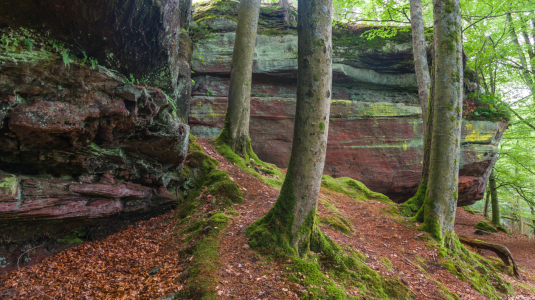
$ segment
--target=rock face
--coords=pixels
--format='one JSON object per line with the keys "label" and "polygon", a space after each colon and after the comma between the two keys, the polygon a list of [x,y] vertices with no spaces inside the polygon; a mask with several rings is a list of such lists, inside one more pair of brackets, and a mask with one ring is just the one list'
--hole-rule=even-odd
{"label": "rock face", "polygon": [[99,238],[136,220],[147,218],[163,212],[177,204],[178,190],[183,186],[182,169],[188,147],[189,127],[185,121],[188,117],[190,100],[192,43],[187,34],[180,34],[180,17],[190,10],[181,8],[178,1],[164,0],[149,4],[138,1],[72,1],[40,0],[0,2],[0,273],[13,267],[21,253],[33,246],[42,245],[37,251],[45,256],[66,245],[68,237]]}
{"label": "rock face", "polygon": [[189,98],[184,98],[183,94],[189,95],[189,89],[186,93],[182,91],[191,87],[185,85],[179,78],[190,76],[184,68],[189,62],[181,45],[187,44],[188,34],[181,34],[181,16],[187,16],[191,7],[186,1],[168,0],[146,2],[127,0],[39,0],[35,1],[22,0],[18,1],[1,1],[0,6],[0,28],[7,27],[15,28],[22,27],[37,31],[66,44],[81,58],[85,52],[87,56],[96,58],[100,64],[129,77],[144,81],[149,85],[159,87],[178,103],[180,116],[183,120],[187,120]]}
{"label": "rock face", "polygon": [[[372,190],[385,194],[395,201],[405,201],[415,193],[420,179],[423,150],[421,111],[418,102],[416,81],[413,66],[410,33],[399,32],[394,38],[387,39],[377,38],[368,40],[362,35],[368,28],[334,27],[333,32],[333,87],[331,108],[328,147],[324,173],[336,177],[347,176],[361,181]],[[250,131],[253,149],[261,159],[283,167],[287,167],[292,142],[295,105],[297,63],[296,59],[297,37],[294,30],[273,29],[269,22],[257,34],[253,75]],[[210,6],[204,5],[197,9],[206,15],[198,14],[196,20],[217,32],[212,41],[196,44],[195,52],[199,54],[192,64],[196,82],[192,95],[191,112],[189,121],[193,134],[203,137],[216,136],[223,125],[226,106],[234,34],[230,25],[234,17],[230,14],[207,17],[206,14],[216,14],[223,10],[214,5]],[[507,124],[498,122],[465,120],[463,124],[463,140],[458,205],[463,206],[482,199],[491,168],[495,162],[498,144]],[[467,82],[464,88],[470,92],[474,89],[474,85]],[[283,18],[271,13],[270,19]]]}
{"label": "rock face", "polygon": [[124,83],[123,79],[104,69],[96,70],[72,62],[68,68],[61,62],[53,62],[51,53],[42,52],[40,57],[31,57],[31,53],[5,53],[0,56],[0,101],[2,126],[0,130],[0,167],[1,172],[0,224],[27,219],[36,220],[74,218],[95,218],[129,212],[144,212],[175,204],[176,197],[174,191],[180,180],[180,168],[186,154],[189,128],[179,120],[169,98],[159,89]]}

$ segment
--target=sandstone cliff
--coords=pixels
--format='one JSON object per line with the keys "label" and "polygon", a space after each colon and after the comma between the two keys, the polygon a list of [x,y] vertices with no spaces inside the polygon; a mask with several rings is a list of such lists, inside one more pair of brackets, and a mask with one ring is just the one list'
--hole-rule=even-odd
{"label": "sandstone cliff", "polygon": [[[328,148],[324,173],[336,177],[347,176],[359,180],[374,191],[383,193],[396,201],[404,201],[414,194],[420,179],[423,144],[421,110],[418,104],[416,81],[413,64],[410,32],[400,29],[394,37],[367,39],[363,35],[370,27],[338,25],[333,28],[333,85]],[[271,7],[264,7],[261,11],[259,35],[257,35],[253,75],[250,136],[253,148],[260,158],[285,168],[289,160],[295,112],[297,35],[295,28],[285,26],[281,23],[282,13]],[[200,27],[213,32],[209,41],[202,41],[194,46],[193,68],[195,84],[192,94],[191,113],[189,121],[193,134],[203,137],[216,136],[223,125],[228,89],[236,17],[233,9],[238,3],[233,1],[214,4],[201,4],[196,7],[195,17]],[[497,158],[497,147],[507,124],[495,121],[472,121],[464,120],[463,125],[462,155],[459,190],[459,206],[468,205],[482,198],[491,169]],[[474,84],[466,81],[465,90],[471,93],[475,88]]]}

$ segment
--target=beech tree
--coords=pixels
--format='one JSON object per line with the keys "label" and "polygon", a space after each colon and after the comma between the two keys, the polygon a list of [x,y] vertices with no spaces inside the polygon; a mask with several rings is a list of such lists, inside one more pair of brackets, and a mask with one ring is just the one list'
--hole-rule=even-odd
{"label": "beech tree", "polygon": [[255,43],[260,5],[260,0],[241,0],[238,13],[238,21],[233,52],[230,84],[228,98],[228,102],[224,126],[221,132],[217,138],[217,142],[227,144],[233,152],[243,157],[247,156],[247,151],[250,150],[249,125],[250,111],[250,99],[252,76],[252,71]]}
{"label": "beech tree", "polygon": [[421,0],[410,0],[411,27],[412,33],[413,54],[415,62],[415,71],[417,80],[419,101],[421,106],[424,132],[424,157],[422,163],[422,173],[420,182],[417,192],[414,197],[403,204],[404,214],[409,215],[417,214],[416,219],[419,221],[423,221],[422,217],[423,215],[422,207],[425,200],[425,195],[427,188],[429,168],[430,153],[430,149],[432,138],[433,101],[433,99],[430,95],[431,89],[431,78],[429,72],[429,68],[427,60],[427,51],[425,43],[425,31],[424,26]]}
{"label": "beech tree", "polygon": [[312,244],[322,238],[316,223],[316,212],[327,146],[332,80],[332,0],[298,0],[298,62],[297,101],[294,134],[290,159],[286,176],[277,201],[268,213],[248,227],[247,232],[251,239],[251,246],[261,246],[274,245],[293,250],[302,255],[307,254]]}
{"label": "beech tree", "polygon": [[279,0],[279,6],[281,6],[284,10],[284,22],[285,24],[289,24],[289,4],[288,0]]}
{"label": "beech tree", "polygon": [[448,244],[454,237],[454,224],[458,195],[458,185],[460,154],[463,90],[462,48],[461,39],[461,17],[459,0],[433,0],[434,26],[434,72],[435,76],[434,85],[434,108],[428,184],[423,214],[423,229],[430,232],[431,236],[443,244]]}

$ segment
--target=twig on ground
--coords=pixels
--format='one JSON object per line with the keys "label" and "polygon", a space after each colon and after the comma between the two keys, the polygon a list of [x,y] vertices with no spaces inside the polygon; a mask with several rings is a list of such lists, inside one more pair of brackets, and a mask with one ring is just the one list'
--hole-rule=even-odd
{"label": "twig on ground", "polygon": [[43,292],[42,293],[39,289],[35,288],[34,287],[30,282],[23,277],[21,272],[20,269],[19,263],[22,256],[30,251],[43,246],[44,245],[40,245],[29,249],[27,250],[18,257],[17,262],[17,269],[19,273],[20,278],[24,281],[32,288],[38,292],[42,295],[47,297],[50,299],[55,299],[55,297],[52,297]]}

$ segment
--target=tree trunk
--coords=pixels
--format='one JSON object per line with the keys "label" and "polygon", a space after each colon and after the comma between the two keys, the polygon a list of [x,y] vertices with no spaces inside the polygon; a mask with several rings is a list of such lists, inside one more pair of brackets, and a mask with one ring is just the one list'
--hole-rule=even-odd
{"label": "tree trunk", "polygon": [[535,90],[535,87],[527,63],[527,61],[522,48],[519,42],[517,34],[513,24],[511,14],[507,12],[506,17],[507,23],[509,24],[511,37],[515,46],[516,50],[517,50],[521,65],[523,69],[522,71],[522,75],[526,83],[533,94]]}
{"label": "tree trunk", "polygon": [[298,68],[296,113],[293,142],[287,174],[276,203],[266,216],[252,224],[248,229],[247,233],[250,237],[252,246],[266,245],[276,243],[285,248],[295,249],[301,256],[309,252],[313,232],[318,229],[315,225],[316,211],[326,153],[332,82],[332,0],[300,0],[298,4]]}
{"label": "tree trunk", "polygon": [[249,137],[250,99],[252,75],[252,70],[256,36],[260,5],[260,0],[241,0],[238,15],[238,22],[233,53],[231,75],[228,98],[228,103],[224,126],[222,131],[217,138],[219,141],[229,145],[233,152],[243,157],[246,157],[246,150]]}
{"label": "tree trunk", "polygon": [[444,1],[434,0],[434,44],[435,54],[434,67],[435,71],[434,98],[434,110],[432,139],[430,157],[429,175],[424,214],[424,229],[430,232],[431,236],[441,243],[449,244],[454,235],[454,222],[458,196],[458,183],[460,156],[461,125],[462,119],[463,81],[460,7],[459,0]]}
{"label": "tree trunk", "polygon": [[289,4],[288,0],[279,0],[279,6],[281,6],[284,10],[283,15],[284,13],[284,22],[285,24],[289,24]]}
{"label": "tree trunk", "polygon": [[180,0],[180,27],[186,30],[189,30],[189,25],[192,19],[192,11],[191,13],[192,7],[192,0]]}
{"label": "tree trunk", "polygon": [[533,227],[533,233],[535,236],[535,208],[531,205],[530,204],[531,216]]}
{"label": "tree trunk", "polygon": [[494,170],[493,170],[490,176],[489,181],[491,197],[492,215],[492,223],[497,226],[501,226],[500,215],[499,204],[497,192],[496,183],[494,172]]}
{"label": "tree trunk", "polygon": [[[412,215],[420,211],[425,199],[425,192],[427,187],[429,164],[429,151],[432,138],[431,133],[431,124],[432,116],[427,116],[432,114],[432,107],[428,106],[432,103],[432,98],[430,98],[431,78],[430,80],[429,68],[427,60],[427,52],[425,44],[424,26],[423,21],[421,0],[410,0],[411,25],[412,31],[413,51],[415,63],[415,69],[417,80],[420,105],[422,110],[422,114],[424,134],[424,155],[422,165],[422,171],[421,180],[416,194],[404,204],[404,209],[407,208],[404,213],[406,215]],[[418,221],[422,221],[420,213],[415,217]]]}
{"label": "tree trunk", "polygon": [[491,189],[487,188],[486,195],[485,206],[484,204],[483,215],[484,217],[488,217],[488,211],[490,199],[490,190]]}

